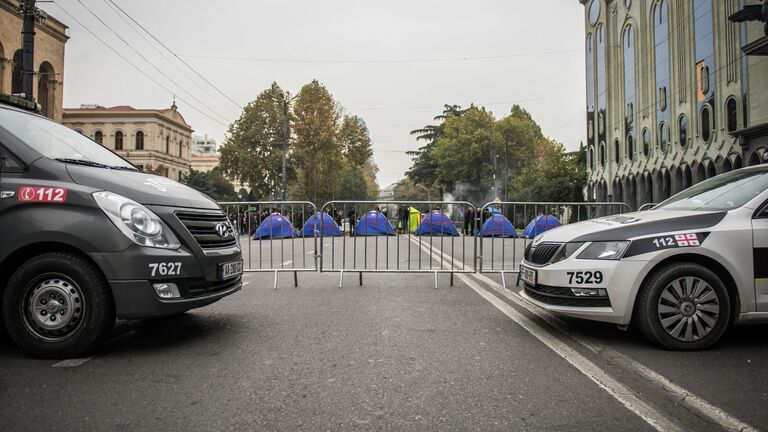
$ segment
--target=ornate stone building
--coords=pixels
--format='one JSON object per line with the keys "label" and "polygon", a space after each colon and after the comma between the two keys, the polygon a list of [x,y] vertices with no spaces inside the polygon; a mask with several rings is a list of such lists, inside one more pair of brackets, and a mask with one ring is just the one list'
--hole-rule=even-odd
{"label": "ornate stone building", "polygon": [[107,108],[96,105],[83,105],[79,108],[64,108],[63,123],[119,154],[143,170],[164,176],[174,180],[180,181],[189,173],[191,157],[191,135],[193,131],[173,104],[170,109],[137,109],[130,106],[118,106]]}
{"label": "ornate stone building", "polygon": [[[67,32],[68,27],[49,15],[41,15],[37,21],[36,27],[34,64],[36,69],[33,81],[33,97],[40,106],[43,114],[58,121],[62,119],[64,68],[64,57],[65,45],[68,39]],[[22,93],[22,61],[21,40],[22,20],[19,10],[19,1],[0,0],[0,93],[17,94]]]}
{"label": "ornate stone building", "polygon": [[[658,202],[706,178],[744,166],[763,162],[768,146],[768,64],[764,58],[743,54],[742,47],[763,38],[763,24],[758,22],[739,23],[730,20],[743,9],[745,0],[579,0],[585,6],[587,99],[588,199],[599,201],[623,201],[637,209],[645,203]],[[758,0],[746,0],[747,5],[759,4]]]}

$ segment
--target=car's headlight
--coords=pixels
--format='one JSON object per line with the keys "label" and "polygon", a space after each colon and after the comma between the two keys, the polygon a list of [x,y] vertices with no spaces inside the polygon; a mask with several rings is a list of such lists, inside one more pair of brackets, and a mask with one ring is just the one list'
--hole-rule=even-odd
{"label": "car's headlight", "polygon": [[562,261],[566,259],[572,255],[580,248],[584,245],[584,242],[578,242],[574,243],[567,243],[562,247],[560,249],[550,262],[554,263]]}
{"label": "car's headlight", "polygon": [[608,241],[606,242],[593,242],[583,251],[578,255],[577,259],[613,260],[620,260],[630,243],[629,241]]}
{"label": "car's headlight", "polygon": [[126,197],[107,191],[93,193],[94,200],[120,231],[137,244],[150,247],[169,249],[177,249],[180,245],[178,240],[166,225],[153,212],[142,205]]}

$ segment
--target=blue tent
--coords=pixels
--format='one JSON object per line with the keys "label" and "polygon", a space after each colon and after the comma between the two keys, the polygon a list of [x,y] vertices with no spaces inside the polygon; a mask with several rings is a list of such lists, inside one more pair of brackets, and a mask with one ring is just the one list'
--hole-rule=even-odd
{"label": "blue tent", "polygon": [[510,221],[506,217],[501,214],[495,214],[488,218],[482,227],[481,236],[486,237],[515,237],[516,233],[514,228]]}
{"label": "blue tent", "polygon": [[557,227],[561,226],[560,221],[555,217],[551,215],[540,215],[530,221],[530,223],[526,226],[524,233],[526,237],[532,238],[544,232]]}
{"label": "blue tent", "polygon": [[342,234],[338,225],[331,217],[328,213],[320,212],[309,218],[303,227],[300,233],[301,237],[314,237],[315,230],[320,231],[322,227],[321,236],[326,237],[341,236]]}
{"label": "blue tent", "polygon": [[273,213],[262,221],[254,235],[253,239],[256,240],[267,238],[276,239],[298,237],[298,234],[288,219],[279,213]]}
{"label": "blue tent", "polygon": [[440,235],[457,236],[459,235],[453,223],[447,215],[437,209],[427,214],[416,231],[414,235]]}
{"label": "blue tent", "polygon": [[360,236],[395,235],[394,229],[387,219],[382,213],[375,211],[369,211],[359,219],[355,228],[355,235]]}

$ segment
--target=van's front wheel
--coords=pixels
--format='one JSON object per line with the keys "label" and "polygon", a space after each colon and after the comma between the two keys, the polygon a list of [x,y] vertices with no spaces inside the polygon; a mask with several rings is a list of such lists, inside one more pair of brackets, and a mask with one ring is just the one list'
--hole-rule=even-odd
{"label": "van's front wheel", "polygon": [[114,305],[108,285],[96,267],[89,261],[75,254],[59,252],[53,252],[36,256],[21,265],[11,277],[3,299],[3,317],[8,334],[19,346],[37,356],[58,358],[75,357],[85,353],[106,336],[111,329],[115,319]]}

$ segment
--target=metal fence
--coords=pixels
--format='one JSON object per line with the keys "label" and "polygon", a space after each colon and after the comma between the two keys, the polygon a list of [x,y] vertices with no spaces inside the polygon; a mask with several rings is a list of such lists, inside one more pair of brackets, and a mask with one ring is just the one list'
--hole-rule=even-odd
{"label": "metal fence", "polygon": [[317,209],[313,203],[304,201],[262,201],[258,202],[227,202],[219,203],[231,222],[243,254],[244,272],[274,272],[274,288],[277,287],[279,273],[293,273],[295,286],[298,286],[298,272],[316,272],[318,268],[318,260],[320,256],[318,248],[319,228],[316,217]]}
{"label": "metal fence", "polygon": [[362,286],[363,273],[433,273],[437,288],[438,274],[449,274],[452,285],[454,273],[471,273],[475,271],[474,264],[476,245],[474,233],[466,230],[465,216],[476,213],[476,207],[468,202],[426,201],[332,201],[321,207],[321,212],[334,215],[341,226],[340,235],[331,235],[326,228],[320,229],[320,271],[340,273],[339,286],[343,285],[344,273],[358,273],[359,282]]}
{"label": "metal fence", "polygon": [[[344,273],[356,273],[362,286],[364,273],[432,273],[437,287],[439,274],[449,274],[451,286],[455,273],[498,273],[506,287],[505,274],[518,272],[526,248],[539,229],[632,211],[626,203],[492,202],[478,209],[473,203],[458,201],[330,201],[319,209],[313,203],[305,201],[262,201],[258,202],[224,202],[220,204],[231,222],[243,254],[245,272],[274,272],[274,289],[280,273],[293,273],[296,287],[299,272],[339,273],[339,287],[343,287]],[[532,230],[525,230],[533,221]]]}
{"label": "metal fence", "polygon": [[479,273],[497,273],[501,275],[502,285],[506,287],[505,273],[517,273],[526,248],[533,238],[541,232],[556,226],[579,222],[597,217],[612,215],[631,211],[631,207],[624,203],[614,203],[532,202],[495,202],[484,205],[477,216],[478,254],[476,268]]}
{"label": "metal fence", "polygon": [[656,205],[659,205],[656,203],[648,203],[639,207],[638,211],[641,212],[641,211],[645,211],[653,209]]}

